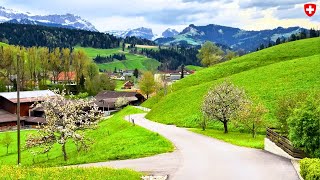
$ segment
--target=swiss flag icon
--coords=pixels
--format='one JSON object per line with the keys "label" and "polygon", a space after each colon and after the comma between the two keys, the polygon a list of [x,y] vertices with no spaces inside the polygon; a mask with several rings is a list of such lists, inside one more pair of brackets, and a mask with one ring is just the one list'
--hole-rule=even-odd
{"label": "swiss flag icon", "polygon": [[316,12],[316,6],[317,8],[316,4],[309,3],[304,5],[304,10],[307,16],[312,17]]}

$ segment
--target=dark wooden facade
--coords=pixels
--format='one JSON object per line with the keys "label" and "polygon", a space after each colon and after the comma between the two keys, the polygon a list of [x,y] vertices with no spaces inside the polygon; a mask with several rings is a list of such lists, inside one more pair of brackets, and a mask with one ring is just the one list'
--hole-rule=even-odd
{"label": "dark wooden facade", "polygon": [[[6,111],[11,113],[12,114],[16,114],[17,106],[17,104],[10,101],[5,98],[0,96],[0,109],[2,109]],[[20,116],[29,116],[29,107],[34,103],[29,102],[25,102],[20,104]]]}

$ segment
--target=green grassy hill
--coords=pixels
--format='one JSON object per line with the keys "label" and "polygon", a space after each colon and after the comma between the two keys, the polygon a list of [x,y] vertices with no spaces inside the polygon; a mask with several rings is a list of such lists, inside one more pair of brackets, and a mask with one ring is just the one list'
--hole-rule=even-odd
{"label": "green grassy hill", "polygon": [[[157,61],[157,60],[145,57],[146,56],[130,54],[129,52],[125,50],[124,54],[125,53],[127,60],[120,61],[116,61],[109,63],[98,64],[99,68],[103,70],[112,71],[116,68],[118,69],[127,70],[133,70],[136,68],[140,70],[152,70],[157,69],[158,66],[160,66],[160,62]],[[90,48],[76,47],[76,49],[81,49],[85,51],[90,58],[94,58],[98,55],[105,56],[113,55],[112,54],[122,53],[124,52],[120,49],[122,48],[108,49],[100,49]]]}
{"label": "green grassy hill", "polygon": [[[210,88],[215,84],[220,83],[227,78],[236,85],[245,89],[250,96],[256,98],[263,103],[269,109],[268,122],[273,125],[277,125],[274,114],[277,99],[281,96],[306,90],[319,89],[320,85],[320,71],[319,67],[320,59],[320,38],[310,39],[287,43],[243,56],[230,61],[213,66],[197,72],[193,75],[189,76],[174,84],[171,89],[171,93],[164,97],[160,95],[152,98],[144,103],[144,106],[152,108],[152,110],[147,116],[148,119],[168,124],[175,124],[179,126],[192,127],[199,127],[198,119],[201,117],[200,108],[204,96]],[[217,128],[220,128],[220,124],[214,124]]]}

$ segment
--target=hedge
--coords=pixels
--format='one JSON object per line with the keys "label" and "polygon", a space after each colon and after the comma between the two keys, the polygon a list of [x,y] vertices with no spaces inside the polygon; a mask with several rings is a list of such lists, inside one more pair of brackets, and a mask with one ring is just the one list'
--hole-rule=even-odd
{"label": "hedge", "polygon": [[320,180],[320,159],[315,158],[313,159],[307,158],[300,160],[300,173],[304,180]]}

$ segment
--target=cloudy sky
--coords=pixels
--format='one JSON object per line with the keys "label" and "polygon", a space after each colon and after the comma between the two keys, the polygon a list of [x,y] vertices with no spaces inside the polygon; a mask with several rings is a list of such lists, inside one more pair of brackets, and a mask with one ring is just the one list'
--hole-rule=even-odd
{"label": "cloudy sky", "polygon": [[[0,0],[0,5],[9,8],[22,11],[27,11],[33,14],[61,14],[70,13],[79,15],[83,18],[89,20],[99,31],[114,30],[124,30],[129,28],[146,27],[152,28],[154,32],[159,34],[167,28],[173,28],[181,30],[190,24],[200,25],[215,24],[237,27],[249,30],[268,29],[280,26],[286,27],[293,26],[302,26],[308,28],[313,27],[320,28],[320,0],[314,0],[310,1],[302,0],[53,0],[49,1],[43,0]],[[318,12],[314,17],[310,18],[305,15],[303,8],[303,4],[310,2],[318,4]]]}

